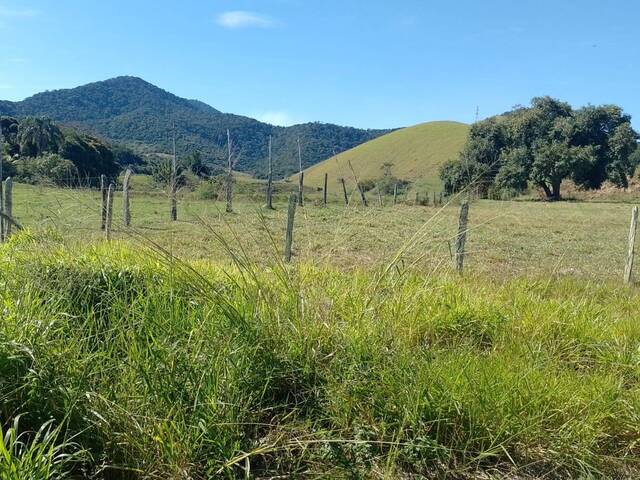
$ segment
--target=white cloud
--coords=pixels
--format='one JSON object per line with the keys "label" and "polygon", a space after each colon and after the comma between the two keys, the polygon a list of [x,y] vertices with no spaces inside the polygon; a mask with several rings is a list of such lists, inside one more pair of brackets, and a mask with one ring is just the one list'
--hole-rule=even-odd
{"label": "white cloud", "polygon": [[267,28],[274,27],[277,23],[269,17],[254,12],[246,11],[229,11],[219,14],[216,20],[219,25],[227,29],[256,28]]}
{"label": "white cloud", "polygon": [[290,126],[299,123],[289,113],[282,111],[269,111],[267,112],[263,112],[254,116],[258,120],[262,122],[267,123],[278,126]]}
{"label": "white cloud", "polygon": [[14,88],[13,85],[7,84],[0,84],[0,90],[9,90]]}

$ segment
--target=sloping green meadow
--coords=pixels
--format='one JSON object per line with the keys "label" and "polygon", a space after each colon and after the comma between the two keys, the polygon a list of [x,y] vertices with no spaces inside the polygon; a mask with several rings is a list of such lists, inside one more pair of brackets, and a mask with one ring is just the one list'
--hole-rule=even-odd
{"label": "sloping green meadow", "polygon": [[[236,256],[236,267],[223,270],[209,263],[183,263],[161,250],[115,243],[70,250],[51,237],[37,238],[25,232],[1,247],[0,292],[0,418],[3,432],[15,433],[0,459],[0,478],[40,478],[32,473],[47,471],[50,478],[81,477],[142,479],[269,478],[278,475],[309,478],[466,478],[478,475],[528,477],[633,477],[638,473],[640,449],[640,295],[635,290],[568,279],[552,280],[520,279],[496,283],[483,278],[443,276],[426,278],[398,269],[339,272],[330,268],[277,265],[255,268],[247,258]],[[45,455],[29,454],[46,441]],[[49,424],[48,436],[30,435]]]}

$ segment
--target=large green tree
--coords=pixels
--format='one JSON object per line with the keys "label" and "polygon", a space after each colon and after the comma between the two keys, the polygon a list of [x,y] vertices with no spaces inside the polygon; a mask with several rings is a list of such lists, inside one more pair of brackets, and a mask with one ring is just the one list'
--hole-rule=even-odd
{"label": "large green tree", "polygon": [[20,152],[21,156],[36,157],[46,153],[57,153],[59,148],[65,140],[61,130],[48,118],[28,117],[19,122],[17,134],[17,142],[20,148]]}
{"label": "large green tree", "polygon": [[532,100],[530,108],[520,107],[504,114],[477,123],[472,126],[469,138],[458,160],[449,163],[442,168],[441,175],[445,188],[449,193],[473,185],[482,195],[492,188],[522,191],[530,184],[540,188],[549,200],[559,200],[562,181],[569,178],[583,188],[600,188],[604,180],[609,180],[618,186],[626,188],[637,164],[632,155],[636,149],[638,134],[632,129],[629,116],[616,106],[590,106],[575,110],[567,103],[548,97],[539,97]]}

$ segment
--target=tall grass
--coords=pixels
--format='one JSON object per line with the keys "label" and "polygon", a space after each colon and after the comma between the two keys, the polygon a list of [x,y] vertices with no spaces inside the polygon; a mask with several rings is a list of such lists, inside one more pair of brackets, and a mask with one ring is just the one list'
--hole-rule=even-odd
{"label": "tall grass", "polygon": [[[273,261],[270,268],[256,267],[240,248],[226,245],[237,266],[224,271],[208,263],[181,263],[159,247],[146,250],[116,243],[69,250],[50,236],[44,241],[24,232],[1,248],[0,293],[0,423],[6,431],[18,417],[25,431],[35,431],[53,421],[60,428],[45,448],[54,450],[53,459],[85,449],[90,455],[68,457],[77,476],[142,479],[267,478],[275,476],[345,478],[461,477],[478,473],[558,477],[631,477],[638,473],[640,448],[640,325],[635,318],[640,297],[635,291],[571,280],[520,279],[497,284],[481,279],[442,276],[426,279],[398,268],[379,274],[366,269],[347,273],[303,264],[289,267]],[[44,442],[31,435],[22,444],[36,448]]]}

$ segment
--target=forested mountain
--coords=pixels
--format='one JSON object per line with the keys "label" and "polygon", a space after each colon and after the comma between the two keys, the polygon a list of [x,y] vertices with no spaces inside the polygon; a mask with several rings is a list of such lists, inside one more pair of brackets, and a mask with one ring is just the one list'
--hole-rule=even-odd
{"label": "forested mountain", "polygon": [[280,177],[297,170],[297,138],[301,141],[303,166],[310,166],[331,156],[335,151],[339,152],[351,148],[388,132],[388,130],[366,130],[321,123],[310,123],[286,127],[277,127],[243,116],[223,113],[201,102],[178,97],[136,77],[119,77],[108,80],[89,84],[77,88],[43,92],[19,102],[0,101],[0,114],[19,117],[34,116],[45,116],[88,132],[126,145],[143,154],[171,152],[172,125],[175,121],[178,154],[184,155],[198,151],[207,163],[223,166],[226,162],[226,130],[230,129],[235,160],[235,169],[263,176],[266,170],[267,149],[269,134],[273,137],[274,171]]}

